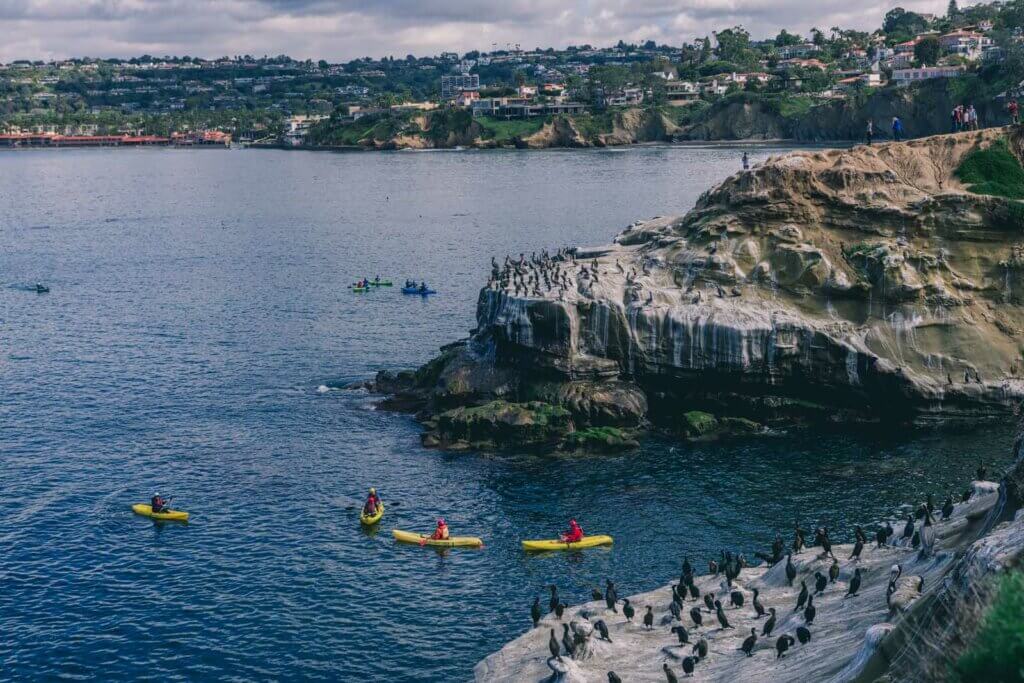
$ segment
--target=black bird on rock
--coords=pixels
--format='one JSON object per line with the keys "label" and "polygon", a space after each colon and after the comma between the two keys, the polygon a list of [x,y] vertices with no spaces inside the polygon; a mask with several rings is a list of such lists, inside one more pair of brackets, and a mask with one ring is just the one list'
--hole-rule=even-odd
{"label": "black bird on rock", "polygon": [[763,606],[759,600],[759,590],[755,587],[752,592],[753,592],[752,604],[754,608],[755,612],[755,618],[760,618],[764,616],[765,610]]}
{"label": "black bird on rock", "polygon": [[697,660],[690,656],[688,656],[682,659],[682,667],[685,675],[688,677],[692,676],[695,666]]}
{"label": "black bird on rock", "polygon": [[694,646],[692,651],[697,654],[699,659],[701,660],[707,656],[708,652],[708,645],[707,640],[702,636]]}
{"label": "black bird on rock", "polygon": [[809,593],[806,582],[802,580],[801,583],[801,590],[798,596],[797,603],[794,609],[794,612],[799,610],[803,608],[807,600]]}
{"label": "black bird on rock", "polygon": [[613,642],[610,638],[609,631],[607,626],[604,620],[598,619],[594,624],[595,627],[600,635],[600,638],[608,642]]}
{"label": "black bird on rock", "polygon": [[855,540],[860,541],[866,544],[867,538],[861,526],[857,525],[855,528]]}
{"label": "black bird on rock", "polygon": [[593,600],[603,600],[604,597],[602,592],[595,586],[592,590],[591,596]]}
{"label": "black bird on rock", "polygon": [[680,644],[687,644],[690,642],[688,632],[685,627],[681,625],[678,625],[671,628],[669,631],[676,634]]}
{"label": "black bird on rock", "polygon": [[987,478],[987,469],[984,463],[979,463],[976,472],[976,480],[983,481]]}
{"label": "black bird on rock", "polygon": [[855,559],[859,560],[860,555],[864,547],[864,542],[858,538],[855,543],[852,553],[849,559]]}
{"label": "black bird on rock", "polygon": [[692,578],[693,574],[693,570],[690,562],[688,556],[684,558],[682,566],[681,573],[682,583],[689,583]]}
{"label": "black bird on rock", "polygon": [[622,679],[612,671],[607,672],[608,683],[622,683]]}
{"label": "black bird on rock", "polygon": [[692,581],[689,585],[690,596],[695,600],[700,599],[700,592],[697,586]]}
{"label": "black bird on rock", "polygon": [[947,520],[952,514],[954,510],[954,505],[953,501],[952,496],[948,496],[945,502],[941,511],[943,520]]}
{"label": "black bird on rock", "polygon": [[567,624],[563,624],[563,630],[562,643],[567,655],[574,658],[575,652],[575,644],[569,632],[569,628]]}
{"label": "black bird on rock", "polygon": [[804,611],[804,616],[806,624],[811,624],[816,616],[816,609],[813,604],[813,596],[809,596],[807,606]]}
{"label": "black bird on rock", "polygon": [[610,609],[617,614],[618,612],[616,605],[617,601],[617,594],[614,585],[610,579],[606,579],[605,601],[608,609]]}
{"label": "black bird on rock", "polygon": [[706,593],[703,597],[705,605],[709,611],[714,611],[714,605],[715,601],[711,593]]}
{"label": "black bird on rock", "polygon": [[902,538],[907,539],[911,538],[914,532],[914,519],[913,515],[908,515],[907,521],[904,527]]}
{"label": "black bird on rock", "polygon": [[556,607],[555,612],[557,619],[561,620],[565,610],[567,608],[567,604],[564,602],[560,602]]}
{"label": "black bird on rock", "polygon": [[829,582],[834,583],[838,579],[840,572],[840,567],[837,559],[834,559],[832,564],[829,569]]}
{"label": "black bird on rock", "polygon": [[828,579],[819,571],[815,571],[815,590],[816,594],[820,594],[824,591],[828,584]]}
{"label": "black bird on rock", "polygon": [[714,560],[709,560],[709,573],[716,576],[719,572],[719,567],[718,563]]}
{"label": "black bird on rock", "polygon": [[846,597],[855,596],[859,590],[861,583],[861,569],[857,568],[854,575],[851,580],[849,585],[848,592]]}
{"label": "black bird on rock", "polygon": [[678,683],[678,679],[676,675],[672,671],[669,666],[667,662],[663,662],[663,670],[666,677],[667,683]]}
{"label": "black bird on rock", "polygon": [[550,585],[549,588],[550,592],[549,607],[549,613],[555,611],[555,609],[559,603],[559,600],[557,592],[557,587],[554,585]]}
{"label": "black bird on rock", "polygon": [[702,615],[700,609],[697,607],[693,607],[690,611],[691,618],[694,622],[696,627],[699,628],[702,626]]}
{"label": "black bird on rock", "polygon": [[718,621],[723,629],[733,628],[729,623],[722,607],[721,602],[716,600],[714,603],[717,617]]}
{"label": "black bird on rock", "polygon": [[540,601],[539,597],[535,597],[535,599],[531,607],[531,616],[533,623],[534,627],[537,627],[541,618],[541,612]]}
{"label": "black bird on rock", "polygon": [[811,639],[811,633],[807,627],[803,626],[799,626],[796,630],[797,638],[801,644],[807,644]]}
{"label": "black bird on rock", "polygon": [[741,591],[737,590],[733,590],[730,595],[730,601],[731,605],[737,608],[741,608],[744,604],[744,597]]}
{"label": "black bird on rock", "polygon": [[654,620],[652,608],[651,606],[647,606],[647,610],[643,618],[644,627],[648,630],[653,630],[653,622]]}
{"label": "black bird on rock", "polygon": [[787,650],[795,643],[794,637],[784,634],[776,640],[777,659],[782,658]]}
{"label": "black bird on rock", "polygon": [[554,658],[561,659],[561,648],[558,641],[555,636],[555,632],[554,629],[550,629],[550,636],[548,642],[549,650]]}
{"label": "black bird on rock", "polygon": [[743,642],[741,649],[748,657],[752,657],[752,653],[757,641],[756,628],[750,628],[750,635]]}
{"label": "black bird on rock", "polygon": [[670,603],[669,609],[672,616],[676,621],[681,621],[681,610],[677,602],[674,601]]}
{"label": "black bird on rock", "polygon": [[623,604],[623,613],[625,617],[628,622],[632,622],[633,618],[635,614],[635,610],[628,599],[624,599]]}
{"label": "black bird on rock", "polygon": [[773,630],[776,623],[776,610],[773,606],[773,608],[769,608],[770,615],[771,615],[765,623],[762,628],[762,636],[770,636]]}
{"label": "black bird on rock", "polygon": [[796,569],[792,562],[792,556],[790,553],[787,557],[787,563],[785,569],[785,571],[789,587],[793,585],[793,581],[796,576]]}

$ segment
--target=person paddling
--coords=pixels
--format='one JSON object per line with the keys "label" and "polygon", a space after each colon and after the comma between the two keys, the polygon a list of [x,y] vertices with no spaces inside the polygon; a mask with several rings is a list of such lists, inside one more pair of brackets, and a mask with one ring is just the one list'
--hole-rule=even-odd
{"label": "person paddling", "polygon": [[369,516],[376,515],[383,503],[377,494],[375,488],[370,488],[366,502],[363,509],[365,515]]}
{"label": "person paddling", "polygon": [[584,537],[584,533],[582,529],[575,519],[571,519],[569,523],[569,530],[561,535],[561,540],[566,543],[579,543]]}
{"label": "person paddling", "polygon": [[168,511],[171,498],[164,499],[158,492],[155,492],[151,499],[151,511],[154,513],[163,513]]}
{"label": "person paddling", "polygon": [[449,540],[450,536],[448,526],[443,518],[439,518],[437,521],[437,526],[431,537],[421,537],[419,544],[422,546],[426,544],[427,540],[431,540],[435,541],[442,540]]}

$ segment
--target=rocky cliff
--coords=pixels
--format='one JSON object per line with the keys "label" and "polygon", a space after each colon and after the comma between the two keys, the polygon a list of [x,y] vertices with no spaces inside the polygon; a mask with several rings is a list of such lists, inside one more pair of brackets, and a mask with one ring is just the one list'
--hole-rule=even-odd
{"label": "rocky cliff", "polygon": [[1021,331],[1024,327],[1024,211],[1018,201],[970,192],[955,174],[966,154],[1006,141],[1017,165],[1024,154],[1024,130],[994,129],[871,147],[786,154],[736,174],[705,194],[685,217],[655,219],[630,226],[609,245],[495,264],[490,282],[480,291],[474,334],[401,386],[385,376],[377,386],[398,391],[434,415],[451,408],[494,401],[537,401],[569,409],[572,429],[601,426],[631,429],[650,423],[695,436],[731,424],[752,432],[760,424],[801,420],[917,425],[973,424],[1007,416],[1024,396]]}

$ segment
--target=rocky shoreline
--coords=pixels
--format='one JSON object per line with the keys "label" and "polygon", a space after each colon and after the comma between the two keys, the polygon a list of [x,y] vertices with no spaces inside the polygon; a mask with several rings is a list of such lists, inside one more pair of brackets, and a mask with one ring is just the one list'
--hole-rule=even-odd
{"label": "rocky shoreline", "polygon": [[[831,555],[821,547],[790,549],[786,558],[754,568],[739,562],[734,577],[726,578],[722,564],[701,576],[682,577],[679,583],[627,598],[636,615],[627,620],[621,600],[612,610],[605,601],[591,602],[544,616],[536,627],[480,662],[474,670],[477,682],[547,680],[580,683],[611,680],[608,671],[628,681],[665,681],[665,668],[681,680],[689,666],[694,680],[789,681],[907,681],[944,680],[959,656],[971,647],[981,619],[992,601],[999,576],[1020,568],[1024,555],[1024,514],[1021,510],[1024,462],[1018,442],[1018,461],[1001,483],[974,481],[965,493],[966,501],[936,508],[934,521],[923,505],[916,516],[877,524],[879,530],[893,530],[881,540],[873,529],[860,549],[853,544],[831,545]],[[722,605],[727,627],[702,600],[710,595]],[[676,616],[672,609],[677,586],[684,596]],[[757,636],[747,657],[741,649],[752,633]],[[548,642],[553,633],[561,648],[554,658]],[[798,597],[805,585],[814,613]],[[567,634],[574,653],[566,652],[561,636]],[[649,607],[652,617],[649,628],[642,619]],[[773,630],[765,629],[774,612]],[[760,616],[754,604],[760,604],[766,613]],[[779,657],[780,642],[789,648]]]}
{"label": "rocky shoreline", "polygon": [[384,406],[414,412],[426,427],[425,445],[455,449],[513,447],[614,450],[632,447],[639,432],[654,427],[689,439],[758,432],[801,424],[901,427],[971,426],[1008,417],[1024,397],[1020,332],[1024,327],[1024,247],[1018,244],[1024,223],[1020,202],[972,192],[958,179],[957,170],[969,155],[998,144],[1024,159],[1024,129],[1008,127],[853,149],[796,152],[772,158],[706,192],[686,216],[656,218],[629,226],[610,245],[536,253],[493,262],[492,275],[478,298],[476,330],[416,372],[380,373],[367,387],[389,396]]}

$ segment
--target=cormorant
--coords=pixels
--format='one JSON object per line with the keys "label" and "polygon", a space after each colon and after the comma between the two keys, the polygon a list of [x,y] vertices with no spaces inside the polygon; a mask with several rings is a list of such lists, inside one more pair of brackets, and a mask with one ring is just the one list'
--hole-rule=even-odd
{"label": "cormorant", "polygon": [[809,597],[807,606],[804,611],[804,616],[806,624],[811,624],[816,616],[816,609],[813,604],[813,595]]}
{"label": "cormorant", "polygon": [[734,607],[739,608],[744,605],[744,597],[741,591],[737,590],[733,590],[730,595],[730,602]]}
{"label": "cormorant", "polygon": [[978,465],[976,472],[976,480],[985,480],[987,476],[987,468],[983,462]]}
{"label": "cormorant", "polygon": [[695,645],[692,651],[697,654],[699,659],[702,659],[707,656],[708,650],[708,645],[707,640],[702,636]]}
{"label": "cormorant", "polygon": [[777,659],[783,657],[785,653],[795,642],[794,637],[784,634],[776,640]]}
{"label": "cormorant", "polygon": [[562,644],[566,652],[570,657],[574,657],[575,653],[575,645],[572,638],[569,633],[569,628],[567,624],[563,624],[563,629]]}
{"label": "cormorant", "polygon": [[797,638],[802,645],[808,643],[811,639],[811,633],[807,627],[803,626],[799,626],[796,630],[796,634]]}
{"label": "cormorant", "polygon": [[840,567],[837,559],[834,559],[832,564],[829,569],[829,582],[834,583],[838,579],[840,572]]}
{"label": "cormorant", "polygon": [[907,521],[905,525],[902,537],[904,539],[908,539],[912,537],[914,532],[914,520],[913,515],[908,515]]}
{"label": "cormorant", "polygon": [[654,620],[652,608],[651,606],[647,606],[647,610],[643,618],[644,627],[648,630],[653,630],[653,620]]}
{"label": "cormorant", "polygon": [[801,580],[801,590],[798,596],[796,607],[794,608],[794,612],[799,610],[803,608],[807,600],[809,593],[805,580]]}
{"label": "cormorant", "polygon": [[860,553],[863,551],[864,543],[858,538],[856,542],[851,555],[849,559],[855,559],[859,560]]}
{"label": "cormorant", "polygon": [[847,597],[851,596],[855,596],[859,590],[861,583],[861,569],[857,568],[854,575],[851,580],[849,586]]}
{"label": "cormorant", "polygon": [[714,606],[715,601],[711,593],[707,593],[703,595],[705,605],[709,611],[714,611],[715,607]]}
{"label": "cormorant", "polygon": [[692,657],[688,656],[682,659],[682,667],[684,672],[687,677],[692,676],[695,666],[696,660]]}
{"label": "cormorant", "polygon": [[722,607],[721,602],[716,600],[714,603],[716,612],[717,619],[723,629],[729,628],[733,628],[729,623],[724,612]]}
{"label": "cormorant", "polygon": [[702,626],[702,615],[700,609],[697,607],[693,607],[690,611],[691,618],[694,622],[696,627],[699,628]]}
{"label": "cormorant", "polygon": [[752,602],[755,612],[755,618],[759,618],[763,617],[765,613],[765,609],[759,600],[759,591],[757,588],[753,588],[753,595]]}
{"label": "cormorant", "polygon": [[709,561],[709,573],[716,575],[719,573],[719,564],[713,559]]}
{"label": "cormorant", "polygon": [[607,673],[608,683],[622,683],[622,679],[613,671],[609,671]]}
{"label": "cormorant", "polygon": [[700,591],[693,581],[691,580],[689,587],[690,595],[694,600],[699,599],[700,595]]}
{"label": "cormorant", "polygon": [[601,639],[611,642],[608,628],[604,620],[598,619],[594,625],[600,635]]}
{"label": "cormorant", "polygon": [[791,586],[793,585],[793,581],[796,576],[796,569],[792,562],[791,558],[791,554],[787,554],[787,563],[785,568],[786,576],[788,581],[788,585]]}
{"label": "cormorant", "polygon": [[951,494],[946,500],[941,511],[943,520],[949,519],[952,514],[954,510],[954,505],[953,500]]}
{"label": "cormorant", "polygon": [[591,595],[593,600],[603,600],[604,598],[603,594],[597,587],[593,587]]}
{"label": "cormorant", "polygon": [[680,644],[687,644],[690,642],[688,632],[683,625],[678,625],[671,628],[670,631],[676,634],[678,638]]}
{"label": "cormorant", "polygon": [[541,618],[541,612],[540,601],[539,597],[535,597],[535,599],[531,607],[531,616],[533,623],[534,627],[537,627]]}
{"label": "cormorant", "polygon": [[773,608],[769,608],[770,616],[763,626],[762,631],[762,636],[770,636],[774,627],[776,623],[776,610],[773,606]]}
{"label": "cormorant", "polygon": [[757,640],[756,628],[750,628],[751,635],[746,638],[743,643],[741,649],[748,657],[752,656],[752,652]]}
{"label": "cormorant", "polygon": [[550,635],[548,644],[549,650],[554,658],[561,659],[561,649],[558,641],[555,636],[555,632],[553,628],[550,631]]}
{"label": "cormorant", "polygon": [[819,571],[815,571],[815,591],[817,595],[823,592],[827,586],[828,582],[827,578]]}
{"label": "cormorant", "polygon": [[635,609],[633,607],[630,603],[629,599],[624,599],[623,613],[626,618],[627,622],[632,622],[635,613]]}
{"label": "cormorant", "polygon": [[565,602],[561,602],[555,607],[555,612],[557,619],[561,620],[565,609],[567,608],[567,604]]}
{"label": "cormorant", "polygon": [[681,610],[677,602],[674,601],[670,603],[669,609],[671,614],[675,620],[681,621]]}
{"label": "cormorant", "polygon": [[557,587],[554,585],[550,585],[549,588],[550,592],[549,607],[549,613],[554,611],[559,603],[557,592]]}
{"label": "cormorant", "polygon": [[617,594],[615,590],[613,582],[609,579],[606,579],[605,601],[608,609],[610,609],[617,614],[618,612],[616,605],[617,599]]}

